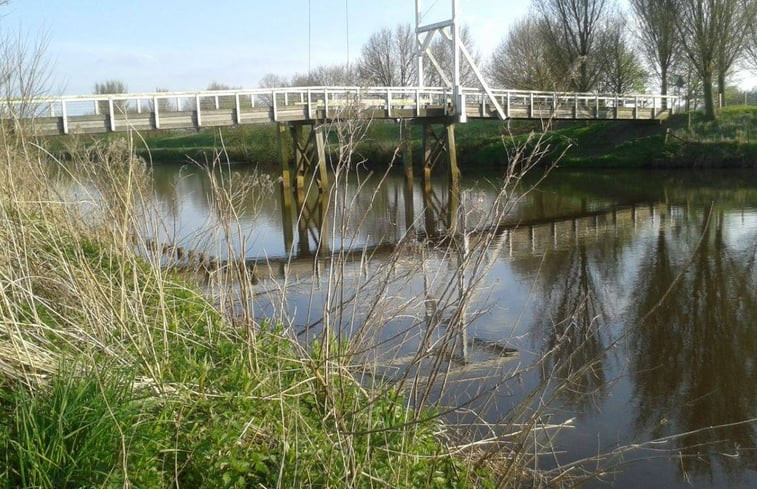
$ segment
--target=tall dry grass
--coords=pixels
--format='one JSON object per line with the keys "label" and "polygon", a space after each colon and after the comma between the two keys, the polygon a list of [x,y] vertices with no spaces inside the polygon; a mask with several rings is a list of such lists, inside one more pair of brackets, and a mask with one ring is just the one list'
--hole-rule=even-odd
{"label": "tall dry grass", "polygon": [[[299,343],[282,327],[251,316],[254,298],[251,273],[231,245],[228,259],[208,270],[214,285],[210,299],[186,275],[167,266],[164,247],[146,237],[160,235],[162,224],[153,218],[149,167],[134,155],[132,139],[95,144],[72,154],[72,161],[58,162],[30,137],[16,131],[3,133],[0,192],[0,344],[0,486],[7,487],[295,487],[443,487],[473,484],[479,477],[449,453],[438,434],[440,424],[410,422],[401,394],[392,391],[373,392],[358,381],[344,355],[348,344],[333,331],[314,344]],[[224,172],[211,172],[218,211],[223,214],[221,238],[238,234],[234,213],[239,194],[253,184],[231,180]]]}

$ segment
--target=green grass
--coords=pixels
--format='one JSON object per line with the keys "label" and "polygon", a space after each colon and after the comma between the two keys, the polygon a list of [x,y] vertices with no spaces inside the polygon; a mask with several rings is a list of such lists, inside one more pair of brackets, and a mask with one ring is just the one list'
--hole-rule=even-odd
{"label": "green grass", "polygon": [[[488,476],[471,472],[461,459],[449,455],[443,427],[429,410],[417,417],[402,395],[378,385],[363,385],[348,367],[347,345],[333,337],[326,345],[301,345],[278,326],[229,320],[183,275],[162,269],[158,260],[138,254],[124,232],[139,215],[134,208],[143,174],[138,161],[122,153],[117,149],[86,162],[104,189],[122,189],[103,202],[104,220],[85,219],[46,196],[44,161],[8,147],[9,160],[0,161],[0,240],[5,244],[0,250],[0,409],[0,488],[159,487],[237,488],[256,487],[473,487],[490,482]],[[126,162],[113,164],[120,155]]]}

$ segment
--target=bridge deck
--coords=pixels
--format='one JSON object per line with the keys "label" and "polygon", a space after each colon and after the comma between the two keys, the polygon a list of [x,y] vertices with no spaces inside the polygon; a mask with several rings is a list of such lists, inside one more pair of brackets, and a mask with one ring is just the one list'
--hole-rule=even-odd
{"label": "bridge deck", "polygon": [[[359,116],[373,119],[434,118],[451,116],[455,113],[451,90],[440,88],[423,88],[296,87],[292,88],[247,90],[70,96],[12,101],[7,107],[4,116],[31,120],[39,133],[47,135],[62,134],[92,134],[130,130],[191,129],[277,122],[303,122]],[[667,118],[672,112],[676,101],[675,97],[643,94],[620,95],[494,90],[493,94],[503,110],[505,117],[511,119],[608,120],[658,120]],[[462,95],[467,119],[498,119],[497,111],[483,91],[465,88]]]}

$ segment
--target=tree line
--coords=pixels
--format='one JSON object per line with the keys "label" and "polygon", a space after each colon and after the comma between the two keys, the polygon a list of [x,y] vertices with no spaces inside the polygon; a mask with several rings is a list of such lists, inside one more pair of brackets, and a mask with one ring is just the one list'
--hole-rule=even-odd
{"label": "tree line", "polygon": [[[490,84],[496,87],[532,90],[614,93],[640,92],[650,89],[667,96],[675,87],[675,94],[684,95],[687,101],[701,99],[707,119],[715,119],[716,100],[725,95],[727,82],[738,68],[757,70],[757,0],[629,0],[625,12],[616,0],[532,0],[530,14],[514,23],[489,57],[483,58],[474,48],[470,28],[461,28],[462,41],[478,65],[482,66]],[[291,86],[411,86],[417,83],[417,42],[414,28],[408,23],[374,32],[362,47],[359,59],[346,64],[318,66],[308,72],[287,77],[272,73],[265,75],[258,84],[264,89]],[[449,41],[438,35],[428,48],[444,74],[452,72],[453,55]],[[424,85],[441,86],[445,84],[443,77],[430,66],[424,72]],[[463,62],[461,69],[462,84],[466,86],[478,86],[472,67]],[[113,83],[96,85],[96,93],[112,93],[101,90]]]}
{"label": "tree line", "polygon": [[[616,0],[532,0],[531,13],[516,22],[485,62],[485,72],[492,86],[532,90],[622,93],[658,89],[662,95],[670,95],[672,87],[689,98],[702,98],[707,118],[715,118],[715,95],[724,96],[728,80],[739,67],[757,69],[757,0],[629,0],[629,9],[622,10]],[[385,28],[373,34],[363,46],[360,58],[350,65],[320,66],[305,75],[300,74],[288,79],[272,74],[267,75],[259,82],[261,87],[275,87],[305,85],[354,85],[406,86],[416,84],[416,42],[414,30],[409,24],[400,24],[393,29]],[[446,42],[439,37],[431,46],[432,53],[442,67],[451,72],[452,54]],[[425,83],[430,86],[443,85],[435,69],[425,71]],[[475,78],[469,66],[463,66],[463,84],[476,85]],[[475,53],[469,28],[462,28],[462,38],[468,50]],[[476,53],[477,62],[481,65],[481,56]]]}
{"label": "tree line", "polygon": [[755,26],[756,0],[629,0],[629,9],[624,12],[614,0],[533,0],[531,15],[517,23],[494,51],[488,72],[495,85],[544,90],[573,90],[585,92],[623,92],[643,90],[651,86],[658,87],[661,94],[668,95],[673,85],[679,93],[683,89],[687,100],[701,95],[707,119],[715,119],[715,96],[724,97],[728,80],[738,68],[757,68],[757,30]]}

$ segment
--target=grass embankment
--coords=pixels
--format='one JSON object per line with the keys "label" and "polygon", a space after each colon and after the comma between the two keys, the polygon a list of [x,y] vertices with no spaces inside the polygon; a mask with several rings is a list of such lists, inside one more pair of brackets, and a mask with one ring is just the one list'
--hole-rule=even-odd
{"label": "grass embankment", "polygon": [[[717,121],[705,121],[700,113],[678,114],[663,123],[647,122],[555,122],[546,139],[556,158],[569,146],[559,163],[565,167],[640,168],[665,167],[678,168],[754,167],[757,163],[757,106],[735,106],[721,109]],[[278,161],[278,150],[275,127],[271,126],[252,127],[163,136],[149,135],[148,145],[155,161],[207,160],[224,143],[231,160],[275,165]],[[501,165],[508,160],[507,147],[514,148],[524,142],[531,131],[540,132],[543,126],[539,122],[512,121],[507,126],[495,121],[473,121],[456,126],[456,139],[460,164],[471,169],[487,169]],[[378,120],[372,124],[365,138],[358,146],[358,153],[367,160],[385,162],[391,158],[400,141],[400,125]],[[413,127],[414,162],[421,161],[421,131]]]}
{"label": "grass embankment", "polygon": [[[556,156],[564,154],[560,159],[560,167],[584,168],[588,167],[621,168],[754,168],[757,163],[757,136],[757,111],[757,107],[734,106],[721,109],[717,121],[705,121],[700,113],[678,114],[663,123],[622,121],[576,122],[555,121],[545,140],[551,147],[550,154]],[[492,138],[474,153],[473,162],[483,163],[488,160],[503,161],[502,142]],[[525,142],[526,137],[520,123],[514,123],[513,137],[505,137],[506,147],[513,148]]]}
{"label": "grass embankment", "polygon": [[403,398],[389,390],[367,390],[352,376],[340,341],[327,347],[299,345],[275,326],[228,321],[193,285],[160,267],[160,257],[143,259],[135,250],[132,232],[148,193],[140,193],[148,180],[145,167],[118,144],[98,153],[97,162],[84,161],[102,195],[80,215],[50,183],[49,161],[23,144],[5,140],[0,165],[0,351],[0,487],[462,487],[473,483],[473,474],[447,453],[437,421],[415,419]]}
{"label": "grass embankment", "polygon": [[[663,167],[706,168],[729,167],[751,168],[757,164],[757,106],[735,106],[721,109],[717,121],[705,121],[700,113],[678,114],[665,122],[591,121],[554,121],[544,141],[552,148],[544,161],[559,159],[562,167],[642,168]],[[276,125],[268,124],[218,129],[204,129],[200,131],[158,131],[143,134],[144,140],[137,147],[137,152],[151,162],[211,162],[220,150],[225,150],[230,161],[256,164],[261,167],[279,168],[279,143]],[[509,159],[509,151],[525,143],[532,132],[539,133],[545,128],[540,121],[511,121],[505,125],[497,121],[475,121],[455,126],[459,163],[470,171],[477,169],[485,170],[503,166]],[[376,163],[383,166],[394,157],[400,143],[401,125],[388,121],[373,121],[357,147],[356,160],[369,164]],[[420,165],[422,136],[419,126],[412,126],[415,165]],[[57,152],[66,153],[71,144],[67,139],[50,138],[48,146]],[[85,147],[95,141],[118,139],[122,135],[103,135],[84,140]],[[291,141],[285,138],[285,148],[291,147]]]}

